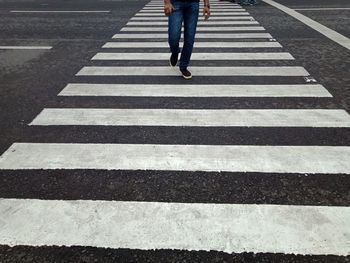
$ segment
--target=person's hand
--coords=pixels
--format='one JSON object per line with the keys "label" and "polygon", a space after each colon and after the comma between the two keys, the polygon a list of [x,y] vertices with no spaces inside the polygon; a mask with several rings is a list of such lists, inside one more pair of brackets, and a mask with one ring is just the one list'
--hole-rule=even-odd
{"label": "person's hand", "polygon": [[203,8],[203,15],[205,20],[208,20],[210,16],[211,12],[210,13],[210,8],[206,6]]}
{"label": "person's hand", "polygon": [[173,13],[174,9],[173,5],[170,3],[169,4],[165,4],[164,7],[164,14],[167,16],[169,16]]}

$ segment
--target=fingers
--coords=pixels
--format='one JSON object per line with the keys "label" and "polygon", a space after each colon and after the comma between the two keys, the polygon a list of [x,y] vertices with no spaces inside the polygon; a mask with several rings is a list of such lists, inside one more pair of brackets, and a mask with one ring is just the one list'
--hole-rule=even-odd
{"label": "fingers", "polygon": [[165,6],[164,10],[164,14],[167,16],[169,16],[173,13],[174,9],[172,5],[168,5],[166,6]]}
{"label": "fingers", "polygon": [[203,15],[205,20],[208,20],[211,14],[210,9],[208,8],[204,8],[203,11]]}
{"label": "fingers", "polygon": [[164,9],[164,13],[166,16],[170,16],[171,12],[171,9],[170,8],[166,8]]}

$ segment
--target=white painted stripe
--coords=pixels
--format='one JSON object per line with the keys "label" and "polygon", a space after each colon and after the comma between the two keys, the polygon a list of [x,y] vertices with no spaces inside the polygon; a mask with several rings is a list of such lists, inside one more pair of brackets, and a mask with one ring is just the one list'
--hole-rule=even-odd
{"label": "white painted stripe", "polygon": [[[233,5],[229,4],[227,5],[223,4],[211,3],[211,7],[214,8],[243,8],[242,6],[238,5]],[[146,8],[164,8],[164,4],[147,4],[143,7]],[[203,4],[200,4],[201,7],[203,7]]]}
{"label": "white painted stripe", "polygon": [[[207,21],[199,21],[198,24],[200,26],[205,25],[209,26],[214,25],[212,26],[221,25],[255,25],[260,24],[256,21],[213,21],[209,20]],[[154,26],[158,26],[162,25],[167,26],[168,24],[168,22],[167,21],[153,22],[144,21],[140,21],[138,22],[128,22],[127,25],[130,26],[136,26],[134,25],[141,26],[150,25]]]}
{"label": "white painted stripe", "polygon": [[[222,33],[224,34],[216,33],[200,33],[196,34],[196,39],[207,38],[215,38],[213,39],[220,38],[230,39],[245,38],[272,38],[271,34],[265,33]],[[160,33],[140,34],[125,33],[123,34],[117,34],[112,37],[115,39],[129,39],[133,38],[138,39],[152,39],[163,38],[167,39],[169,34],[165,33]]]}
{"label": "white painted stripe", "polygon": [[[225,3],[221,3],[223,2],[218,3],[211,1],[210,5],[212,6],[221,7],[241,7],[241,6],[237,4]],[[164,7],[164,3],[149,3],[144,6],[148,7]],[[198,6],[202,7],[204,6],[203,3],[199,3],[201,4]]]}
{"label": "white painted stripe", "polygon": [[[246,12],[246,10],[244,9],[230,9],[224,8],[226,9],[211,9],[211,13],[214,14],[217,12],[221,13],[222,12],[234,12],[232,13],[239,12]],[[155,13],[164,14],[164,10],[162,9],[153,9],[151,10],[140,10],[139,13]]]}
{"label": "white painted stripe", "polygon": [[52,49],[52,46],[0,46],[0,49],[5,50],[47,50]]}
{"label": "white painted stripe", "polygon": [[[208,31],[265,31],[265,28],[261,26],[240,26],[238,27],[197,27],[197,32]],[[168,32],[168,28],[166,26],[162,27],[125,27],[120,30],[123,32]]]}
{"label": "white painted stripe", "polygon": [[[226,5],[211,3],[211,8],[243,8],[242,6],[238,5]],[[164,8],[164,4],[154,4],[150,5],[145,5],[144,9],[145,8],[149,9],[158,8],[162,8],[162,9]],[[202,8],[205,6],[201,4],[200,7],[201,8]]]}
{"label": "white painted stripe", "polygon": [[172,203],[158,202],[103,201],[81,200],[70,201],[60,200],[10,199],[0,199],[0,207],[2,227],[0,229],[0,244],[12,246],[24,245],[31,246],[80,246],[150,250],[163,249],[218,251],[229,253],[241,253],[245,252],[326,255],[349,255],[350,215],[350,207],[270,205],[230,204]]}
{"label": "white painted stripe", "polygon": [[[220,16],[230,16],[238,15],[236,16],[243,15],[249,15],[249,13],[247,12],[216,12],[211,14],[211,17]],[[159,16],[163,15],[164,17],[164,14],[155,12],[153,13],[138,13],[134,15],[137,16]]]}
{"label": "white painted stripe", "polygon": [[[211,9],[216,10],[240,10],[244,8],[241,6],[223,6],[217,5],[213,5],[212,4]],[[164,5],[162,6],[146,6],[141,9],[142,10],[164,10]]]}
{"label": "white painted stripe", "polygon": [[[195,48],[245,48],[249,47],[250,48],[278,48],[283,47],[277,42],[195,42]],[[107,42],[102,48],[169,48],[169,44],[166,42]],[[181,42],[180,45],[184,45]]]}
{"label": "white painted stripe", "polygon": [[350,8],[340,7],[342,8],[297,8],[293,10],[296,10],[301,11],[305,10],[306,11],[310,10],[315,11],[321,11],[326,10],[324,11],[331,10],[350,10]]}
{"label": "white painted stripe", "polygon": [[[350,174],[350,147],[342,146],[278,146],[222,145],[187,145],[133,144],[65,144],[43,143],[15,143],[0,157],[0,169],[14,170],[19,169],[93,169],[116,170],[159,170],[190,171],[216,171],[239,172],[286,173],[305,173]],[[320,247],[319,244],[313,247]],[[338,232],[333,229],[333,233]]]}
{"label": "white painted stripe", "polygon": [[[222,5],[220,4],[226,5],[224,4],[234,5],[238,5],[233,3],[232,4],[230,3],[219,1],[215,1],[213,0],[209,2],[212,4],[218,4]],[[152,1],[147,4],[163,4],[163,1],[159,0],[161,1]],[[204,3],[199,3],[202,4]]]}
{"label": "white painted stripe", "polygon": [[60,109],[46,108],[34,119],[30,125],[40,125],[44,126],[57,125],[82,125],[105,126],[182,126],[205,127],[350,127],[350,116],[345,110],[330,110],[326,109],[306,110],[283,109],[233,110],[211,110],[169,109],[126,109],[74,108],[66,108]]}
{"label": "white painted stripe", "polygon": [[[310,74],[302,67],[285,66],[283,67],[257,67],[252,66],[248,67],[191,67],[190,70],[194,76],[307,76]],[[113,66],[109,67],[91,67],[83,67],[76,75],[79,76],[180,76],[178,69],[167,67],[120,67]]]}
{"label": "white painted stripe", "polygon": [[[241,7],[213,7],[212,5],[211,10],[213,12],[219,12],[226,11],[224,12],[235,11],[247,11]],[[162,7],[146,7],[142,9],[138,12],[164,12],[164,8]]]}
{"label": "white painted stripe", "polygon": [[81,11],[69,10],[71,11],[65,10],[67,11],[61,10],[12,10],[9,12],[14,13],[109,13],[111,12],[107,10],[91,11]]}
{"label": "white painted stripe", "polygon": [[[221,8],[219,9],[223,8],[236,9],[242,8],[243,10],[243,7],[238,5],[222,5],[211,3],[211,8],[216,8],[214,9]],[[156,9],[160,8],[163,9],[164,7],[164,5],[147,5],[143,8],[150,9]],[[200,4],[200,8],[202,8],[205,6],[201,5]]]}
{"label": "white painted stripe", "polygon": [[77,83],[73,84],[68,84],[58,96],[135,96],[158,97],[333,97],[323,86],[318,84],[294,85],[215,85],[215,89],[212,85],[174,85],[152,84],[147,85],[143,84],[90,84]]}
{"label": "white painted stripe", "polygon": [[[254,18],[250,16],[219,16],[215,17],[211,17],[209,20],[205,21],[203,18],[199,18],[199,22],[206,22],[210,23],[211,21],[226,20],[230,21],[239,20],[254,20]],[[137,17],[133,17],[129,20],[134,21],[167,21],[168,19],[168,18],[164,16],[151,17],[147,17],[135,16]]]}
{"label": "white painted stripe", "polygon": [[[255,53],[206,53],[193,53],[191,59],[194,60],[206,60],[204,61],[213,60],[294,60],[293,56],[289,53],[285,52]],[[148,53],[142,52],[144,53],[98,53],[91,59],[94,60],[155,60],[169,60],[169,53]]]}
{"label": "white painted stripe", "polygon": [[262,0],[265,2],[279,9],[284,12],[300,21],[306,25],[317,31],[325,36],[331,40],[346,48],[350,50],[350,39],[327,27],[313,20],[308,17],[301,14],[291,9],[272,0]]}
{"label": "white painted stripe", "polygon": [[[236,4],[220,3],[213,3],[212,0],[210,5],[213,7],[241,7],[242,9],[242,6]],[[144,6],[146,7],[164,7],[164,4],[162,3],[150,3],[146,5]],[[205,6],[201,3],[200,2],[200,7],[201,7]]]}
{"label": "white painted stripe", "polygon": [[[215,5],[230,5],[234,6],[239,4],[231,3],[230,3],[219,1],[212,1],[214,0],[210,1],[210,4]],[[164,5],[163,1],[152,1],[146,4],[149,5],[156,4],[160,5]],[[203,3],[201,2],[198,4],[203,5]]]}

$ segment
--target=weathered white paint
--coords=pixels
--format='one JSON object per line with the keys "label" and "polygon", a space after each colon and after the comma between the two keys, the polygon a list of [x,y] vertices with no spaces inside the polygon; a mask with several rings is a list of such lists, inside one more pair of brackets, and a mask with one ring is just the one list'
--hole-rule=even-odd
{"label": "weathered white paint", "polygon": [[[242,9],[242,6],[236,4],[226,3],[222,2],[218,3],[211,1],[210,0],[210,5],[213,7],[241,7]],[[164,3],[148,3],[150,4],[146,4],[145,7],[164,7]],[[199,7],[203,7],[203,3],[200,3]]]}
{"label": "weathered white paint", "polygon": [[[242,42],[200,42],[198,40],[195,44],[195,48],[245,48],[249,47],[250,48],[282,48],[281,44],[277,42]],[[169,48],[169,44],[164,41],[162,42],[107,42],[102,48]],[[181,42],[180,45],[184,45]]]}
{"label": "weathered white paint", "polygon": [[[211,10],[229,10],[227,11],[236,10],[241,10],[244,8],[241,6],[224,6],[212,5],[211,8]],[[147,11],[145,10],[152,11],[159,11],[159,10],[163,11],[164,9],[164,5],[162,6],[146,6],[141,9],[141,11]]]}
{"label": "weathered white paint", "polygon": [[[211,25],[215,26],[220,25],[256,25],[260,24],[256,21],[213,21],[210,20],[206,21],[199,21],[198,24],[198,28],[199,28],[204,25],[211,26]],[[127,23],[128,26],[150,26],[148,25],[155,26],[167,26],[169,22],[165,21],[160,21],[156,22],[152,21],[132,21]]]}
{"label": "weathered white paint", "polygon": [[301,14],[296,11],[278,3],[272,0],[262,0],[265,2],[279,9],[284,12],[300,21],[318,32],[322,34],[331,40],[346,48],[350,50],[350,39],[327,27],[313,20],[308,17]]}
{"label": "weathered white paint", "polygon": [[[238,53],[230,53],[193,53],[191,57],[191,61],[198,60],[203,60],[207,61],[212,60],[265,60],[294,60],[293,56],[289,53],[285,52],[253,53],[254,52]],[[169,60],[169,53],[97,53],[91,60]]]}
{"label": "weathered white paint", "polygon": [[[201,17],[199,17],[199,22],[204,21],[202,22],[207,22],[209,23],[213,21],[224,20],[230,21],[239,20],[254,20],[254,18],[250,16],[222,16],[218,17],[212,17],[208,20],[206,21]],[[130,21],[143,21],[141,20],[150,21],[166,21],[169,19],[165,16],[149,17],[143,17],[138,16],[130,18]]]}
{"label": "weathered white paint", "polygon": [[52,49],[52,46],[0,46],[0,50],[47,50]]}
{"label": "weathered white paint", "polygon": [[177,109],[112,109],[90,108],[46,108],[34,119],[30,125],[84,125],[107,126],[183,126],[216,127],[350,127],[350,116],[345,110],[311,109],[253,109],[236,109],[232,110],[223,109],[217,110],[211,109],[207,110]]}
{"label": "weathered white paint", "polygon": [[[211,1],[210,5],[213,7],[239,7],[243,8],[240,5],[227,3],[222,3],[224,2],[218,3],[214,3]],[[148,3],[150,4],[145,5],[145,7],[164,7],[164,3]],[[200,7],[203,7],[203,5],[204,4],[200,3]]]}
{"label": "weathered white paint", "polygon": [[[234,13],[239,12],[246,12],[246,10],[241,8],[231,9],[226,8],[224,9],[216,9],[212,8],[211,11],[212,14],[220,13],[225,12],[227,13],[230,12]],[[164,10],[162,9],[152,9],[150,10],[140,10],[139,13],[155,13],[164,14]]]}
{"label": "weathered white paint", "polygon": [[[213,3],[211,3],[211,8],[220,9],[226,9],[224,8],[231,9],[243,9],[243,7],[239,5],[225,5]],[[141,10],[146,9],[162,9],[164,8],[164,4],[154,4],[150,5],[145,5],[145,7]],[[202,8],[205,6],[201,5],[200,4],[200,8]]]}
{"label": "weathered white paint", "polygon": [[273,146],[227,145],[171,145],[149,144],[81,144],[29,143],[14,143],[0,158],[0,169],[16,170],[21,169],[93,169],[116,170],[161,170],[184,171],[216,171],[241,172],[284,173],[350,174],[350,147],[346,146]]}
{"label": "weathered white paint", "polygon": [[[211,17],[220,16],[233,16],[238,15],[236,16],[243,15],[249,15],[249,13],[248,12],[236,11],[232,11],[230,12],[216,12],[211,14]],[[154,12],[152,13],[138,13],[134,15],[137,16],[158,16],[165,15],[159,12]]]}
{"label": "weathered white paint", "polygon": [[[244,26],[234,27],[230,26],[220,27],[212,27],[207,26],[205,27],[199,27],[197,28],[197,32],[206,31],[265,31],[265,28],[261,26]],[[161,27],[125,27],[120,30],[123,32],[168,32],[168,28],[165,26]]]}
{"label": "weathered white paint", "polygon": [[110,10],[100,10],[96,11],[90,10],[81,11],[77,10],[12,10],[9,12],[14,13],[110,13]]}
{"label": "weathered white paint", "polygon": [[212,85],[187,85],[139,84],[99,84],[77,83],[72,83],[67,85],[59,95],[60,96],[124,96],[169,97],[333,97],[323,86],[318,84],[282,85],[215,85],[215,89]]}
{"label": "weathered white paint", "polygon": [[40,246],[90,246],[95,247],[140,249],[144,250],[165,249],[219,251],[230,253],[241,253],[245,252],[326,255],[350,255],[350,207],[266,205],[232,204],[169,203],[153,202],[98,201],[82,200],[71,201],[55,200],[15,199],[0,199],[0,244],[15,246],[19,245]]}
{"label": "weathered white paint", "polygon": [[[277,67],[257,67],[252,66],[248,67],[191,67],[190,70],[194,76],[307,76],[310,74],[302,67],[285,66]],[[100,67],[88,66],[83,68],[75,75],[80,76],[179,76],[180,74],[179,70],[175,68],[165,67],[130,67],[120,66]]]}
{"label": "weathered white paint", "polygon": [[[247,38],[245,39],[261,38],[268,39],[273,37],[268,33],[227,33],[223,34],[217,33],[198,33],[197,35],[196,33],[196,38],[201,39],[205,38],[209,39],[218,39],[222,38],[227,39],[236,39]],[[162,39],[160,38],[167,39],[169,34],[165,33],[140,33],[136,34],[130,33],[125,33],[121,34],[121,33],[113,36],[114,39]]]}
{"label": "weathered white paint", "polygon": [[342,7],[338,8],[296,8],[293,10],[302,11],[322,11],[337,10],[350,10],[350,8]]}

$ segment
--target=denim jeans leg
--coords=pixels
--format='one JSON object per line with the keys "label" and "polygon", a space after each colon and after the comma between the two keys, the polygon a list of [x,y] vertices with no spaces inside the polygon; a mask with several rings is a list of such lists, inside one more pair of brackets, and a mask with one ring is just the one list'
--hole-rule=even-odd
{"label": "denim jeans leg", "polygon": [[187,6],[184,10],[184,44],[181,55],[180,62],[180,68],[184,68],[188,67],[192,53],[195,37],[199,12],[199,3],[197,2],[187,2]]}
{"label": "denim jeans leg", "polygon": [[175,12],[171,15],[168,18],[168,40],[170,48],[171,53],[174,54],[178,54],[180,51],[179,47],[179,43],[181,36],[181,32],[183,20],[184,19],[182,5],[181,7],[182,2],[178,3],[175,0],[173,4],[174,8],[179,8],[179,10]]}

